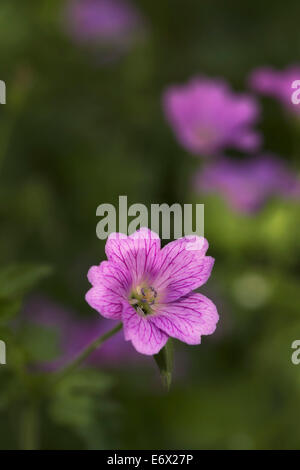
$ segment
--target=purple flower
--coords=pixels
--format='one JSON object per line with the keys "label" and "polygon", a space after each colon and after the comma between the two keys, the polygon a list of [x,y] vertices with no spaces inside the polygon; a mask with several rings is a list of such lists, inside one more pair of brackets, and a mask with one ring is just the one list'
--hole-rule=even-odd
{"label": "purple flower", "polygon": [[197,191],[206,192],[212,192],[221,194],[232,208],[238,211],[251,213],[261,208],[268,199],[273,196],[283,196],[289,198],[300,198],[300,179],[291,171],[287,167],[283,161],[276,157],[269,155],[238,161],[223,158],[207,166],[195,176],[195,186]]}
{"label": "purple flower", "polygon": [[194,154],[203,156],[215,154],[229,147],[250,151],[257,149],[261,140],[260,135],[251,127],[256,123],[259,113],[258,105],[254,98],[248,95],[233,93],[227,84],[220,80],[214,80],[201,77],[191,80],[188,84],[181,86],[170,86],[163,95],[163,104],[166,116],[181,145]]}
{"label": "purple flower", "polygon": [[[23,310],[21,328],[24,323],[44,327],[53,332],[57,335],[59,349],[57,358],[51,361],[39,362],[36,366],[48,371],[54,371],[63,367],[71,361],[89,344],[107,331],[107,326],[104,321],[99,321],[99,318],[87,319],[80,319],[72,312],[43,297],[34,297],[27,302]],[[119,332],[106,342],[97,350],[92,353],[87,360],[87,364],[95,366],[101,366],[118,364],[123,362],[136,360],[136,355],[133,348],[123,340],[121,332]]]}
{"label": "purple flower", "polygon": [[300,66],[295,65],[289,67],[284,70],[276,70],[270,67],[262,67],[254,70],[250,76],[249,83],[253,90],[261,94],[273,97],[280,101],[283,106],[288,110],[296,113],[300,113],[300,107],[292,103],[291,98],[293,92],[292,83],[296,80],[300,80]]}
{"label": "purple flower", "polygon": [[141,17],[129,0],[69,0],[67,8],[67,21],[70,32],[73,38],[80,43],[95,43],[112,45],[114,44],[123,47],[131,43],[133,36],[141,24]]}
{"label": "purple flower", "polygon": [[200,344],[201,336],[211,334],[215,331],[218,315],[215,305],[207,297],[191,291],[201,286],[208,280],[215,260],[205,255],[209,245],[205,239],[195,236],[182,238],[170,243],[161,249],[159,236],[145,227],[130,236],[119,234],[110,234],[106,244],[106,253],[108,260],[90,268],[88,278],[93,287],[87,292],[86,301],[104,317],[123,322],[125,339],[131,342],[138,352],[148,355],[157,354],[171,336],[189,344]]}

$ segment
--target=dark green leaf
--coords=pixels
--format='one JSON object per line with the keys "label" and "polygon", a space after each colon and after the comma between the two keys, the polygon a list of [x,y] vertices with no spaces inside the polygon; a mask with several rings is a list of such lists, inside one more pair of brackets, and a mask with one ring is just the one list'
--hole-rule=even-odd
{"label": "dark green leaf", "polygon": [[21,300],[18,298],[14,299],[0,299],[0,325],[2,325],[6,323],[18,313],[21,307]]}
{"label": "dark green leaf", "polygon": [[95,424],[96,414],[96,410],[99,403],[103,402],[105,395],[111,389],[112,382],[109,376],[93,369],[84,369],[74,373],[66,378],[58,384],[52,399],[49,410],[51,416],[54,421],[62,425],[70,426],[77,429],[85,429]]}
{"label": "dark green leaf", "polygon": [[47,327],[42,325],[37,325],[31,324],[22,326],[21,337],[22,344],[26,351],[29,361],[37,362],[50,361],[56,359],[60,356],[59,339],[59,334],[55,329]]}
{"label": "dark green leaf", "polygon": [[50,266],[32,265],[18,265],[16,264],[0,269],[0,299],[9,299],[19,297],[23,295],[30,290],[41,280],[45,277],[50,274],[51,270]]}

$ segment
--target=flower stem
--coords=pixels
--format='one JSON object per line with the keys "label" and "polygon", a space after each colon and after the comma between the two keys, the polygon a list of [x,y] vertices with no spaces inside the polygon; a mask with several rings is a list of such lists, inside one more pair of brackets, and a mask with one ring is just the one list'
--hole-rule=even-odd
{"label": "flower stem", "polygon": [[38,411],[37,407],[34,403],[30,403],[24,410],[21,416],[20,431],[20,450],[38,450]]}
{"label": "flower stem", "polygon": [[65,368],[59,371],[56,377],[58,382],[74,370],[85,361],[85,359],[108,339],[122,329],[122,323],[120,323],[109,331],[102,335],[91,343]]}

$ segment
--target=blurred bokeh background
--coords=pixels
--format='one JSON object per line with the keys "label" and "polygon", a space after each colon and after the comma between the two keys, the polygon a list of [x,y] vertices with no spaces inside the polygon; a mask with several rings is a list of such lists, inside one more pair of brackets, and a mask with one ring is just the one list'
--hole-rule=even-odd
{"label": "blurred bokeh background", "polygon": [[[288,186],[298,183],[300,164],[300,114],[275,97],[256,94],[248,78],[257,68],[266,66],[281,71],[296,63],[300,53],[299,2],[192,0],[133,1],[109,0],[99,9],[100,0],[65,1],[61,0],[0,0],[0,36],[1,78],[7,85],[7,105],[0,105],[0,337],[7,345],[7,365],[0,365],[0,448],[81,449],[277,449],[298,448],[300,440],[299,421],[300,367],[291,363],[291,343],[300,337],[300,246],[300,197],[288,197],[280,182],[289,175]],[[205,233],[216,261],[214,271],[203,291],[216,303],[221,318],[215,335],[204,337],[200,346],[192,347],[176,342],[173,384],[169,394],[163,391],[153,358],[139,356],[120,334],[85,366],[56,387],[48,389],[48,376],[101,331],[112,327],[85,303],[84,296],[89,287],[86,274],[90,266],[104,259],[105,242],[96,239],[96,207],[103,202],[118,205],[118,195],[128,195],[128,203],[205,203]],[[261,181],[256,173],[234,171],[227,182],[217,178],[216,186],[208,192],[195,187],[194,178],[216,160],[214,155],[195,155],[179,141],[165,114],[161,96],[173,85],[189,86],[189,80],[198,75],[227,82],[233,93],[252,93],[259,109],[251,126],[262,135],[261,145],[254,155],[276,154],[284,168],[270,184],[269,172]],[[244,184],[253,196],[268,184],[270,188],[250,211],[233,202],[243,196]],[[241,165],[251,157],[243,149],[223,148],[222,158],[231,158],[232,165]]]}

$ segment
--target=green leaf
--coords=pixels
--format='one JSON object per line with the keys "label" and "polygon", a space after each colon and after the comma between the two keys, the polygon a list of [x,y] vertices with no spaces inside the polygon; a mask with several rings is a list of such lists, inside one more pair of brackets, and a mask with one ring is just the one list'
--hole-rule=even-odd
{"label": "green leaf", "polygon": [[112,385],[112,381],[110,377],[103,373],[92,369],[84,369],[75,372],[58,383],[54,394],[52,394],[52,401],[49,408],[50,415],[57,424],[68,426],[78,431],[86,429],[94,425],[97,420],[97,408],[99,403],[103,403],[105,396],[109,391]]}
{"label": "green leaf", "polygon": [[21,265],[16,264],[0,269],[0,299],[10,299],[22,296],[27,292],[31,290],[39,281],[50,274],[51,270],[50,266],[32,265],[23,264]]}
{"label": "green leaf", "polygon": [[0,326],[10,321],[20,310],[23,296],[34,287],[38,282],[51,273],[51,269],[50,266],[26,264],[15,264],[0,268]]}
{"label": "green leaf", "polygon": [[21,301],[19,298],[13,299],[1,299],[0,297],[0,325],[2,325],[6,323],[12,318],[20,311],[21,305]]}
{"label": "green leaf", "polygon": [[171,337],[166,344],[161,350],[158,354],[153,356],[159,368],[163,384],[165,385],[168,391],[169,391],[172,379],[173,361],[173,343]]}
{"label": "green leaf", "polygon": [[23,325],[20,333],[22,344],[26,351],[28,358],[30,362],[45,362],[57,359],[60,355],[61,352],[59,346],[59,332],[54,328],[47,327],[43,325],[36,325],[32,324],[28,325]]}

